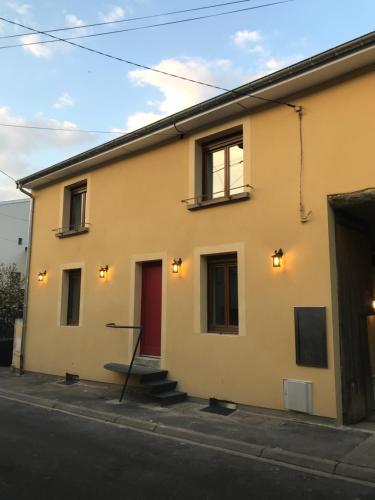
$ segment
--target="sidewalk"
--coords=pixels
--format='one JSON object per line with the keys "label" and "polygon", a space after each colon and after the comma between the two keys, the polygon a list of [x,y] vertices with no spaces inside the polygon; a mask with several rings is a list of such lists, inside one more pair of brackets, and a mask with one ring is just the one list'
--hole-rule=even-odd
{"label": "sidewalk", "polygon": [[248,455],[295,465],[322,472],[368,481],[375,484],[375,424],[374,431],[345,427],[337,428],[330,420],[320,418],[255,408],[240,408],[230,415],[225,416],[202,412],[208,403],[189,401],[168,407],[160,407],[147,396],[132,390],[123,404],[117,401],[122,387],[116,385],[84,381],[68,386],[64,384],[62,378],[46,375],[28,373],[22,376],[12,374],[8,368],[0,368],[0,396],[68,412],[151,432],[238,452]]}

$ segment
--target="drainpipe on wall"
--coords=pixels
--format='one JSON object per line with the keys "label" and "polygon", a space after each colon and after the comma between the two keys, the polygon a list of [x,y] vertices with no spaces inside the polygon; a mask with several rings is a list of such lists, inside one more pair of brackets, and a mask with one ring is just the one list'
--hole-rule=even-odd
{"label": "drainpipe on wall", "polygon": [[19,368],[20,375],[24,375],[24,362],[25,342],[27,327],[28,298],[29,292],[29,285],[30,263],[31,259],[32,239],[33,222],[34,208],[34,196],[29,192],[23,189],[22,185],[17,182],[17,188],[24,194],[31,198],[31,203],[29,215],[28,247],[27,250],[26,273],[25,274],[25,290],[23,310],[23,321],[21,342],[20,363],[20,370]]}

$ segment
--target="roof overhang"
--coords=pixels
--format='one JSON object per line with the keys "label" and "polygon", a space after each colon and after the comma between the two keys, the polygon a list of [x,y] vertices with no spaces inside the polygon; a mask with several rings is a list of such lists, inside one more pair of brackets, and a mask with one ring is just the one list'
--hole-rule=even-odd
{"label": "roof overhang", "polygon": [[18,180],[20,186],[30,189],[37,189],[47,184],[58,181],[64,178],[77,175],[86,170],[111,161],[117,158],[124,157],[158,145],[174,138],[178,139],[182,134],[188,134],[213,123],[232,118],[245,110],[252,112],[265,104],[260,98],[286,102],[287,96],[292,96],[375,64],[375,31],[369,34],[305,60],[226,93],[220,95],[147,126],[70,158],[62,162]]}

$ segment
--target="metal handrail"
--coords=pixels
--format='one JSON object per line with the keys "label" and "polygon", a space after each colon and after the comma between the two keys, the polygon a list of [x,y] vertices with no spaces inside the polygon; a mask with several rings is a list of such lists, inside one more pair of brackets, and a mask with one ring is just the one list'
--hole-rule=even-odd
{"label": "metal handrail", "polygon": [[111,328],[128,329],[139,330],[139,334],[138,337],[132,357],[128,372],[126,378],[120,397],[119,402],[122,402],[123,398],[124,398],[128,383],[131,373],[136,355],[140,342],[143,331],[143,327],[141,326],[125,325],[118,325],[114,323],[108,323],[104,326]]}
{"label": "metal handrail", "polygon": [[[203,194],[188,198],[181,200],[181,203],[186,203],[192,200],[196,200],[209,201],[213,199],[208,197],[217,194],[224,193],[224,197],[225,195],[225,190],[221,190],[208,194]],[[241,186],[232,186],[231,189],[238,189],[242,188],[247,187],[251,189],[255,189],[252,185],[248,184],[245,184]],[[228,196],[229,198],[234,195],[229,194]],[[201,200],[206,197],[207,197],[207,200]]]}

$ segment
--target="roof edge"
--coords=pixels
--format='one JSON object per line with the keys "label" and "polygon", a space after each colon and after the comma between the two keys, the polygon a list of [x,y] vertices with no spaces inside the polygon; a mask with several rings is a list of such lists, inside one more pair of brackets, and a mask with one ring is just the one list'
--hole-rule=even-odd
{"label": "roof edge", "polygon": [[287,67],[236,88],[178,112],[134,131],[68,158],[58,163],[22,178],[17,181],[18,186],[24,186],[31,182],[58,171],[94,157],[118,147],[124,146],[133,141],[160,131],[170,126],[177,125],[181,121],[191,118],[200,113],[212,110],[219,106],[235,101],[240,98],[265,89],[271,85],[277,84],[345,57],[375,45],[375,30],[365,35],[361,36],[291,65]]}

